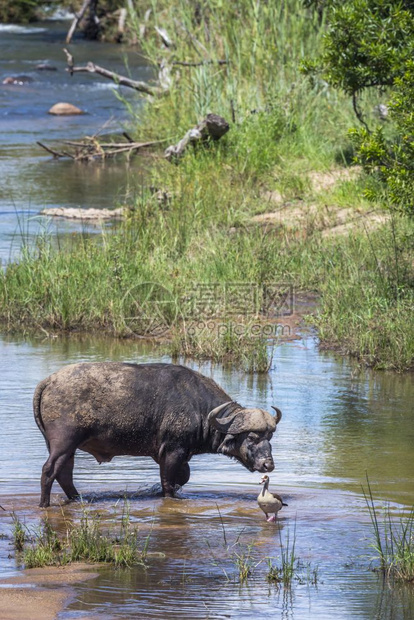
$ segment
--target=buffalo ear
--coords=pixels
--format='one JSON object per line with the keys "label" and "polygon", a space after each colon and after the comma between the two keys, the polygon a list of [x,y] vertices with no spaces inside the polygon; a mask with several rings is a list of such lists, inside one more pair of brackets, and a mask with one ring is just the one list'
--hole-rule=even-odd
{"label": "buffalo ear", "polygon": [[219,452],[225,455],[231,455],[234,448],[234,439],[235,439],[234,435],[228,434],[227,434],[222,442],[217,449],[217,452]]}

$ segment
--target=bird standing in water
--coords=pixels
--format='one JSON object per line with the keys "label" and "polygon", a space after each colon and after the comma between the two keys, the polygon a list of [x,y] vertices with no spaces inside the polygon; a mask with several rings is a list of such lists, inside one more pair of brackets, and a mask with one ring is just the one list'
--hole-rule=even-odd
{"label": "bird standing in water", "polygon": [[[264,513],[268,522],[275,522],[277,513],[281,510],[283,506],[287,506],[280,495],[271,493],[268,491],[269,481],[270,481],[269,476],[265,475],[262,478],[260,484],[264,485],[257,499],[259,506]],[[273,514],[273,516],[269,517],[269,514]]]}

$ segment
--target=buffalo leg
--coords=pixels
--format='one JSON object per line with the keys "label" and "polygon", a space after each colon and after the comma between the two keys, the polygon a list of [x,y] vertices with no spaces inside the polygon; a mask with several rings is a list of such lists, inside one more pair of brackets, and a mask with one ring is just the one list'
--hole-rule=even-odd
{"label": "buffalo leg", "polygon": [[41,500],[39,506],[42,507],[48,507],[50,504],[50,495],[53,482],[60,474],[65,467],[68,461],[71,457],[72,451],[51,449],[50,455],[42,468],[41,487]]}
{"label": "buffalo leg", "polygon": [[176,479],[176,484],[183,486],[187,483],[190,477],[190,468],[188,462],[184,462],[186,463],[183,463],[177,474]]}
{"label": "buffalo leg", "polygon": [[74,456],[74,453],[72,455],[66,462],[59,473],[56,477],[57,481],[69,499],[74,499],[80,496],[76,489],[73,483]]}
{"label": "buffalo leg", "polygon": [[160,460],[160,472],[163,495],[167,497],[174,497],[174,489],[176,484],[181,485],[188,481],[190,474],[190,470],[185,456],[183,453],[171,452],[172,453],[165,452]]}

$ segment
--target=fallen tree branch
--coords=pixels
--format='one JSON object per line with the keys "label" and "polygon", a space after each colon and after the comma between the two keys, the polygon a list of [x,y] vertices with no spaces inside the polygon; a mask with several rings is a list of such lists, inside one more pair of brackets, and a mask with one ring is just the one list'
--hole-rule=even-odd
{"label": "fallen tree branch", "polygon": [[168,161],[173,161],[177,162],[182,156],[188,145],[206,141],[210,139],[216,141],[228,132],[230,128],[228,123],[224,118],[214,114],[208,114],[197,126],[189,130],[181,140],[176,145],[172,145],[167,148],[164,153],[165,157]]}
{"label": "fallen tree branch", "polygon": [[81,72],[96,73],[106,78],[111,80],[120,85],[128,87],[152,96],[154,96],[162,93],[163,91],[157,87],[153,87],[142,81],[136,81],[101,67],[89,61],[86,66],[73,66],[71,71],[72,73]]}
{"label": "fallen tree branch", "polygon": [[59,158],[64,157],[66,156],[62,153],[54,150],[49,147],[38,141],[37,140],[37,144],[44,149],[53,155],[54,158]]}
{"label": "fallen tree branch", "polygon": [[131,142],[121,143],[117,142],[111,143],[100,143],[93,137],[88,137],[81,141],[63,141],[63,144],[74,147],[74,153],[69,153],[66,151],[58,151],[38,141],[37,144],[57,158],[69,157],[76,161],[89,161],[108,158],[120,153],[129,153],[153,146],[160,143],[164,140],[143,142]]}
{"label": "fallen tree branch", "polygon": [[69,219],[98,221],[102,220],[121,219],[126,215],[126,211],[123,207],[114,209],[78,208],[51,207],[53,208],[46,208],[40,211],[40,215],[51,217],[63,217]]}
{"label": "fallen tree branch", "polygon": [[66,54],[68,64],[67,71],[72,75],[76,72],[81,72],[96,73],[106,78],[111,80],[120,85],[128,87],[152,96],[158,95],[165,91],[165,89],[151,86],[145,82],[133,80],[124,76],[118,74],[91,62],[88,62],[86,66],[75,66],[73,56],[65,47],[62,51]]}

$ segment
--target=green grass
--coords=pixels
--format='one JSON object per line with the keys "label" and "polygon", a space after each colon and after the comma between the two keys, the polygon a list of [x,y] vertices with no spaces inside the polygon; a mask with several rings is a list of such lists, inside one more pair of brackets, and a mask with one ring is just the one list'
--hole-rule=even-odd
{"label": "green grass", "polygon": [[58,249],[50,239],[42,239],[34,251],[25,251],[19,263],[10,265],[0,277],[0,316],[8,329],[31,327],[44,330],[103,330],[113,335],[123,337],[153,333],[153,301],[144,282],[156,282],[168,291],[165,303],[156,305],[157,319],[170,337],[170,352],[174,355],[182,354],[238,363],[247,370],[267,370],[270,360],[269,340],[261,328],[252,334],[252,326],[268,321],[267,317],[227,313],[221,292],[218,298],[218,317],[213,321],[192,310],[189,298],[199,299],[202,288],[212,283],[243,283],[260,288],[267,282],[290,283],[298,290],[317,291],[320,295],[319,309],[308,321],[318,326],[321,342],[379,368],[406,369],[412,367],[414,355],[412,244],[414,239],[412,220],[400,217],[373,232],[326,239],[315,233],[302,240],[284,231],[239,227],[229,236],[227,228],[213,225],[199,231],[198,222],[187,228],[188,241],[183,246],[179,234],[174,235],[174,228],[179,222],[172,207],[172,213],[164,216],[155,210],[144,226],[139,227],[135,220],[125,224],[117,234],[104,234],[100,242],[80,236],[66,250]]}
{"label": "green grass", "polygon": [[293,579],[297,572],[298,559],[295,552],[296,540],[296,522],[293,534],[293,539],[291,538],[289,530],[287,530],[285,542],[283,540],[280,528],[279,529],[280,555],[278,563],[276,565],[269,557],[268,562],[268,567],[267,580],[272,583],[278,584],[282,584],[286,587],[291,585]]}
{"label": "green grass", "polygon": [[367,490],[363,487],[363,494],[369,511],[374,541],[371,545],[375,552],[375,560],[379,562],[380,571],[386,578],[414,584],[414,506],[408,515],[395,519],[392,515],[389,505],[385,505],[384,510],[380,512],[374,499],[370,483],[367,476]]}
{"label": "green grass", "polygon": [[7,23],[27,23],[36,20],[45,2],[40,2],[36,0],[17,0],[13,2],[9,2],[8,0],[0,0],[0,22]]}
{"label": "green grass", "polygon": [[19,552],[23,550],[26,539],[26,535],[24,526],[15,514],[13,512],[13,540],[15,549]]}
{"label": "green grass", "polygon": [[[261,309],[263,287],[270,283],[293,286],[297,291],[317,293],[321,302],[317,312],[307,320],[318,327],[321,345],[337,349],[373,367],[404,370],[414,367],[413,282],[414,224],[400,215],[370,231],[362,214],[359,227],[350,234],[335,237],[323,236],[314,222],[283,222],[267,227],[252,223],[251,216],[281,207],[268,202],[267,193],[277,190],[284,201],[283,214],[297,207],[327,209],[354,207],[365,213],[370,209],[363,197],[364,178],[338,183],[333,189],[314,192],[309,173],[347,166],[351,156],[346,130],[355,123],[350,102],[327,86],[301,74],[301,60],[318,55],[325,26],[297,0],[280,3],[259,3],[242,0],[230,3],[203,2],[200,16],[186,1],[155,2],[141,47],[150,63],[185,61],[208,63],[197,67],[172,66],[172,83],[168,92],[144,106],[130,107],[136,138],[177,140],[209,111],[221,114],[231,121],[231,129],[219,142],[188,150],[177,166],[159,158],[149,173],[148,187],[125,199],[130,215],[113,233],[104,233],[98,240],[80,234],[55,242],[47,237],[39,237],[35,247],[25,249],[19,262],[0,273],[0,319],[5,329],[85,331],[99,330],[118,337],[167,335],[170,354],[198,357],[236,364],[249,372],[266,372],[272,364],[272,347],[279,339],[266,333],[262,325],[283,323],[283,316],[270,319]],[[213,314],[196,306],[204,289],[217,285],[220,290]],[[226,303],[224,290],[234,283],[248,287],[235,303]],[[174,41],[174,48],[163,48],[154,26],[164,27]],[[169,199],[160,205],[150,186],[167,191]],[[249,307],[248,296],[255,286],[259,295],[253,312]],[[147,6],[139,6],[135,24],[141,23]],[[228,60],[228,64],[218,66],[214,60]]]}
{"label": "green grass", "polygon": [[55,565],[64,565],[74,562],[101,563],[108,563],[118,567],[129,567],[139,564],[144,565],[149,543],[149,535],[141,542],[137,528],[132,525],[128,505],[125,501],[119,525],[115,522],[111,523],[109,529],[100,514],[93,512],[84,506],[79,523],[67,520],[63,512],[64,528],[64,533],[59,532],[55,529],[47,518],[43,519],[39,527],[33,531],[28,530],[15,516],[14,521],[14,544],[20,560],[26,568],[30,568]]}
{"label": "green grass", "polygon": [[277,586],[282,586],[289,589],[294,581],[300,584],[306,584],[315,586],[320,582],[318,567],[310,563],[302,563],[296,554],[296,521],[292,535],[288,527],[284,537],[279,527],[279,537],[280,555],[276,560],[271,558],[267,558],[268,568],[266,576],[267,581]]}

